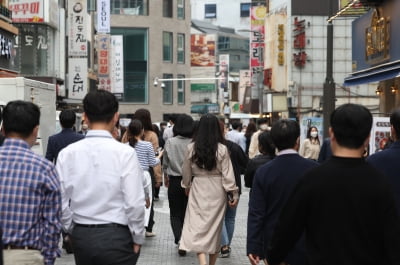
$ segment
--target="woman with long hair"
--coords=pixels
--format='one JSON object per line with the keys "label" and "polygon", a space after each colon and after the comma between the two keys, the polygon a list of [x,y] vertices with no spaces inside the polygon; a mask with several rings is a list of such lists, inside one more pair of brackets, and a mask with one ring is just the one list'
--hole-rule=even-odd
{"label": "woman with long hair", "polygon": [[257,131],[257,127],[255,123],[252,121],[247,125],[245,134],[244,135],[246,139],[246,148],[245,152],[248,156],[249,152],[249,149],[252,135]]}
{"label": "woman with long hair", "polygon": [[[238,188],[235,183],[235,178],[227,147],[224,144],[224,138],[217,117],[210,114],[206,114],[201,117],[193,143],[189,144],[187,152],[182,167],[182,185],[185,189],[189,197],[179,249],[186,251],[192,251],[197,253],[198,259],[200,265],[215,265],[220,249],[222,222],[225,215],[227,201],[229,196],[229,207],[236,207],[238,200]],[[207,263],[207,253],[210,257]]]}
{"label": "woman with long hair", "polygon": [[[154,153],[158,152],[159,145],[158,136],[153,130],[153,129],[150,111],[146,109],[142,108],[135,111],[134,115],[134,119],[140,120],[143,125],[144,132],[142,138],[142,140],[146,141],[151,142],[153,147]],[[160,187],[162,184],[162,179],[161,166],[160,164],[150,168],[150,172],[152,179],[152,190],[154,195],[156,187]],[[153,207],[154,201],[151,205],[150,221],[146,229],[146,237],[152,237],[156,235],[153,231],[154,221],[154,211]]]}
{"label": "woman with long hair", "polygon": [[307,132],[306,138],[301,145],[300,148],[299,154],[305,158],[311,159],[312,160],[317,161],[319,155],[320,149],[320,143],[318,133],[318,129],[314,126],[310,126]]}

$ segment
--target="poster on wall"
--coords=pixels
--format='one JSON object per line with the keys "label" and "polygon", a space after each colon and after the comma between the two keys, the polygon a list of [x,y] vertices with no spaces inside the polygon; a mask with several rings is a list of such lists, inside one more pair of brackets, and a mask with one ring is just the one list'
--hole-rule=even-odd
{"label": "poster on wall", "polygon": [[195,34],[191,34],[191,66],[204,67],[211,66],[215,66],[215,35]]}
{"label": "poster on wall", "polygon": [[89,23],[86,6],[86,0],[68,0],[68,9],[69,29],[68,38],[69,36],[68,47],[68,56],[88,56],[87,45],[87,25]]}
{"label": "poster on wall", "polygon": [[38,23],[44,23],[44,0],[9,0],[9,8],[12,13],[12,23],[25,23],[29,22]]}
{"label": "poster on wall", "polygon": [[73,99],[83,99],[86,94],[87,94],[88,90],[88,79],[87,72],[88,74],[87,62],[87,58],[69,58],[68,64],[69,68],[68,74],[68,92],[69,90],[68,98]]}
{"label": "poster on wall", "polygon": [[391,127],[390,122],[390,118],[388,117],[374,117],[369,146],[370,150],[369,149],[369,154],[372,154],[383,150],[390,139],[390,129]]}
{"label": "poster on wall", "polygon": [[117,95],[117,97],[121,98],[124,91],[124,68],[123,45],[123,35],[112,35],[111,38],[111,65],[112,63],[111,72],[111,92]]}

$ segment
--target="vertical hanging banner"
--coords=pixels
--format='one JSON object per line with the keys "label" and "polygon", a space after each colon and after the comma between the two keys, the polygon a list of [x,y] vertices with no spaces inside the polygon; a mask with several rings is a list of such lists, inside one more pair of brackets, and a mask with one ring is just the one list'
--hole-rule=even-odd
{"label": "vertical hanging banner", "polygon": [[220,54],[219,57],[219,66],[220,78],[219,83],[220,95],[224,95],[223,96],[224,107],[222,108],[225,115],[229,115],[230,114],[229,101],[229,54]]}
{"label": "vertical hanging banner", "polygon": [[264,65],[264,60],[265,38],[265,19],[267,11],[267,7],[263,5],[259,5],[251,7],[251,23],[250,54],[250,64],[252,80],[252,89],[251,98],[255,99],[259,97],[259,89],[258,85],[259,81],[259,75],[263,75]]}
{"label": "vertical hanging banner", "polygon": [[88,78],[87,71],[88,73],[87,64],[87,58],[69,58],[68,66],[68,89],[69,93],[68,98],[73,99],[83,99],[88,91],[87,87],[88,81],[87,83]]}
{"label": "vertical hanging banner", "polygon": [[100,33],[110,33],[110,0],[97,0],[97,32]]}
{"label": "vertical hanging banner", "polygon": [[87,14],[86,0],[69,0],[68,3],[69,32],[68,37],[69,37],[68,46],[68,56],[88,56],[87,45],[87,26],[89,22]]}
{"label": "vertical hanging banner", "polygon": [[100,34],[96,36],[97,47],[98,59],[98,81],[99,79],[98,89],[101,89],[106,90],[111,92],[110,66],[110,35],[108,34]]}
{"label": "vertical hanging banner", "polygon": [[111,38],[111,61],[112,65],[111,70],[111,92],[122,98],[122,95],[124,91],[124,71],[123,48],[123,35],[112,35]]}

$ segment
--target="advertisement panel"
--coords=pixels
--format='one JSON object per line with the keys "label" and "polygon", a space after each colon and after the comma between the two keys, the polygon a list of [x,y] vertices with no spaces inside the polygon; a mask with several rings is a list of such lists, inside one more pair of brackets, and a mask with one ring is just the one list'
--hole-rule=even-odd
{"label": "advertisement panel", "polygon": [[[240,70],[239,75],[240,76],[239,81],[239,93],[238,97],[239,99],[239,103],[243,105],[246,100],[245,99],[246,89],[250,87],[251,85],[251,77],[250,70]],[[248,100],[250,100],[249,98]]]}
{"label": "advertisement panel", "polygon": [[110,33],[110,0],[97,0],[97,32],[100,33]]}
{"label": "advertisement panel", "polygon": [[[352,7],[348,8],[340,14],[342,15],[340,16],[355,16],[365,14],[369,9],[369,7],[367,7],[363,6],[363,4],[359,2],[357,2],[353,4]],[[354,1],[350,0],[339,0],[339,10],[341,10],[345,8]]]}
{"label": "advertisement panel", "polygon": [[391,131],[390,118],[388,117],[374,117],[369,146],[370,150],[369,149],[369,154],[373,154],[375,153],[383,150],[390,139],[390,129]]}
{"label": "advertisement panel", "polygon": [[218,77],[222,78],[218,80],[219,82],[219,92],[220,98],[222,95],[222,98],[218,101],[224,102],[224,114],[226,115],[230,114],[230,110],[228,105],[227,104],[229,100],[229,84],[228,80],[229,72],[229,54],[222,54],[220,55],[219,56],[219,68],[220,76]]}
{"label": "advertisement panel", "polygon": [[215,66],[215,41],[216,35],[192,34],[191,37],[191,66],[203,67],[210,66]]}
{"label": "advertisement panel", "polygon": [[300,142],[302,143],[303,141],[306,137],[308,129],[313,126],[317,128],[318,130],[318,136],[321,144],[323,141],[323,119],[319,117],[303,117],[300,124]]}
{"label": "advertisement panel", "polygon": [[44,0],[9,0],[9,8],[12,13],[12,22],[15,23],[44,23]]}
{"label": "advertisement panel", "polygon": [[100,34],[96,36],[98,56],[98,81],[99,79],[98,89],[103,89],[111,92],[110,63],[110,59],[111,55],[110,54],[111,36],[108,34]]}
{"label": "advertisement panel", "polygon": [[266,6],[260,5],[251,7],[250,17],[251,21],[251,26],[250,33],[251,31],[250,44],[250,66],[251,70],[252,82],[251,98],[254,99],[258,98],[259,94],[259,88],[258,83],[263,80],[258,76],[263,74],[264,65],[265,33],[265,21],[267,10]]}
{"label": "advertisement panel", "polygon": [[87,26],[89,22],[87,14],[86,0],[69,0],[68,3],[69,34],[68,53],[69,56],[88,56],[87,45]]}
{"label": "advertisement panel", "polygon": [[87,64],[87,58],[69,58],[68,67],[69,71],[68,72],[68,92],[69,90],[68,98],[73,99],[83,99],[86,94],[87,94],[88,90],[88,80],[87,71],[88,73]]}
{"label": "advertisement panel", "polygon": [[111,84],[112,82],[111,91],[112,93],[121,95],[121,98],[124,91],[124,69],[123,46],[123,36],[121,35],[115,35],[111,36],[111,60],[112,64],[111,71]]}

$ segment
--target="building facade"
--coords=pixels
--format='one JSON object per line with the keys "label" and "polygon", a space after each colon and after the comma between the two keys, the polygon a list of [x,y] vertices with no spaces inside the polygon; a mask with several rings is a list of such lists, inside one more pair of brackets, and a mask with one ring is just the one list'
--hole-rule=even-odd
{"label": "building facade", "polygon": [[[190,113],[190,83],[183,79],[190,78],[190,6],[189,2],[182,0],[127,1],[111,0],[111,35],[122,35],[123,40],[124,88],[119,111],[123,114],[133,114],[137,108],[148,108],[151,112],[153,121],[161,121],[166,119],[166,114],[173,113]],[[155,82],[156,78],[165,81]]]}

